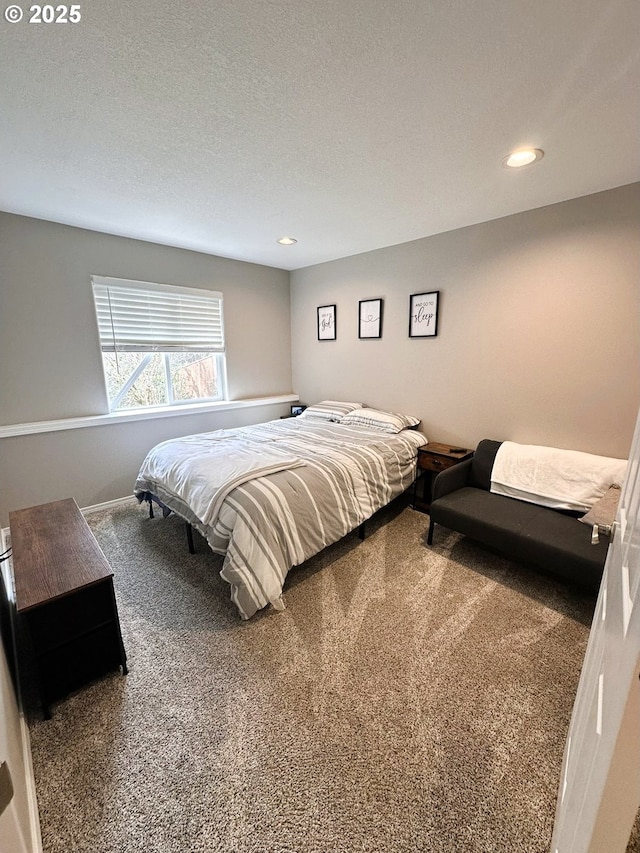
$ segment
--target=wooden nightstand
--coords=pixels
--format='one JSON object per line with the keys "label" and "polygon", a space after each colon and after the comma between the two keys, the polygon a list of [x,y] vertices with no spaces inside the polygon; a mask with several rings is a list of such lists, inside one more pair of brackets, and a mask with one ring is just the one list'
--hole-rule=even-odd
{"label": "wooden nightstand", "polygon": [[[433,478],[441,471],[445,470],[473,456],[473,450],[439,442],[431,442],[418,450],[416,479],[413,488],[413,508],[422,511],[429,512],[430,502]],[[417,485],[419,478],[422,482],[421,496],[418,493]]]}

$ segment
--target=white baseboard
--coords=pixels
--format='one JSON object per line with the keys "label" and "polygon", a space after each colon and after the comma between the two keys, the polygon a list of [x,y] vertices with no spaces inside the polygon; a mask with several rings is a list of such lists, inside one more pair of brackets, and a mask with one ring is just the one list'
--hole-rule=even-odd
{"label": "white baseboard", "polygon": [[[82,508],[80,508],[82,513],[86,515],[102,510],[122,505],[132,504],[137,501],[134,495],[130,495]],[[1,543],[0,554],[5,548],[4,541],[10,538],[10,527],[0,528],[0,545]]]}
{"label": "white baseboard", "polygon": [[20,718],[22,739],[23,757],[27,787],[27,796],[31,838],[33,853],[43,853],[42,840],[37,799],[37,795],[33,767],[28,725],[25,716],[21,713]]}
{"label": "white baseboard", "polygon": [[120,505],[125,505],[134,503],[137,503],[137,498],[133,495],[123,497],[119,498],[82,508],[81,507],[81,512],[86,515],[99,511],[111,508],[114,508]]}

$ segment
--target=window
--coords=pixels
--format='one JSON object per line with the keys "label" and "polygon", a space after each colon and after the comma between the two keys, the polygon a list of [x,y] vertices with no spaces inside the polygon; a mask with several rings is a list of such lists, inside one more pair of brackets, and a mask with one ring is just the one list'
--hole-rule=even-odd
{"label": "window", "polygon": [[92,283],[110,411],[157,406],[177,405],[193,402],[223,400],[226,392],[225,383],[224,336],[221,292],[93,276]]}

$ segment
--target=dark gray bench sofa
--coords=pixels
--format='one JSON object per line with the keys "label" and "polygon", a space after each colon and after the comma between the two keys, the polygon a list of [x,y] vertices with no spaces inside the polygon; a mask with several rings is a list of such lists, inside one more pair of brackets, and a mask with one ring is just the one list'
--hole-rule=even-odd
{"label": "dark gray bench sofa", "polygon": [[569,580],[589,590],[598,590],[601,580],[609,542],[608,537],[601,535],[598,544],[591,544],[591,527],[576,520],[580,514],[552,509],[490,492],[490,480],[494,459],[501,442],[483,439],[478,445],[473,457],[438,474],[433,483],[428,544],[432,545],[435,525],[439,524],[477,540],[515,560]]}

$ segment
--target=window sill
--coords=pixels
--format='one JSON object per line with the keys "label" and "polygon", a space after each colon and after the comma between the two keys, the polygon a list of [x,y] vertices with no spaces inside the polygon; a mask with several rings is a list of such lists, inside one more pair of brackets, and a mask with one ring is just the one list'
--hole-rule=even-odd
{"label": "window sill", "polygon": [[107,414],[0,426],[0,439],[10,437],[96,426],[111,425],[150,419],[201,414],[296,402],[300,399],[298,395],[292,394],[230,401],[223,401],[134,410]]}

